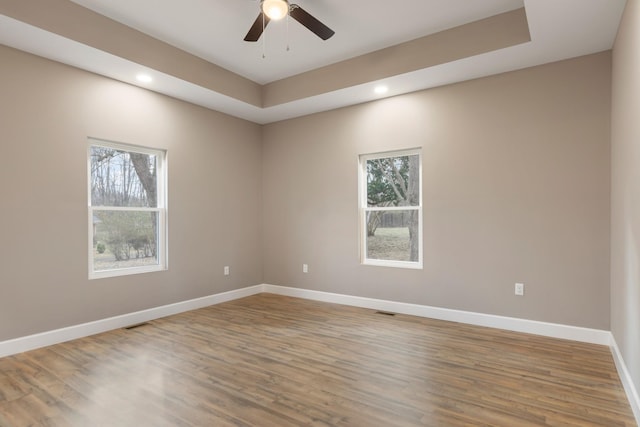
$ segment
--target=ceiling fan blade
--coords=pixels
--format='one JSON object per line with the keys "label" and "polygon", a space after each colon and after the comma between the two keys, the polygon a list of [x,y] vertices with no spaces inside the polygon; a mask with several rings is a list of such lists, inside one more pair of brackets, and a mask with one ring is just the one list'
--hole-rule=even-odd
{"label": "ceiling fan blade", "polygon": [[323,40],[327,40],[336,33],[296,4],[291,4],[290,7],[289,15],[311,31]]}
{"label": "ceiling fan blade", "polygon": [[266,28],[270,20],[262,11],[258,16],[245,37],[244,41],[252,42],[256,42],[261,36],[263,32],[264,28]]}

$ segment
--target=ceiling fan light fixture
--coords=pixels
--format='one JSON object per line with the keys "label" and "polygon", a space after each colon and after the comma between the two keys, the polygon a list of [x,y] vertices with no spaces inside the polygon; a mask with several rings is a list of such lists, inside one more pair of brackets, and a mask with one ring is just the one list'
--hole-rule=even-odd
{"label": "ceiling fan light fixture", "polygon": [[269,19],[274,20],[278,20],[284,18],[288,14],[289,8],[289,3],[285,0],[262,0],[261,6],[264,13]]}

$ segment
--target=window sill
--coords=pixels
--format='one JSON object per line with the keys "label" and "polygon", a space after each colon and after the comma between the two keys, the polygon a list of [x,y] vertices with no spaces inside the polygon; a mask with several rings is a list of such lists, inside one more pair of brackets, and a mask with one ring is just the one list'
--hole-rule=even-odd
{"label": "window sill", "polygon": [[367,266],[373,266],[386,267],[407,269],[422,270],[423,266],[422,262],[393,261],[389,260],[380,260],[366,259],[360,264]]}
{"label": "window sill", "polygon": [[110,270],[96,271],[89,273],[89,280],[105,278],[124,276],[138,274],[166,271],[167,267],[163,265],[152,265],[154,266],[139,267],[127,268]]}

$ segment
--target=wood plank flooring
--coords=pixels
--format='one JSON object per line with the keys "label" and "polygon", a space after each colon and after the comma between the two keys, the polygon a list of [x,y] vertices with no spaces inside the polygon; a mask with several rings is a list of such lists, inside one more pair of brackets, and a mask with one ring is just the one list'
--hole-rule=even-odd
{"label": "wood plank flooring", "polygon": [[0,427],[49,426],[278,426],[607,426],[636,426],[608,348],[604,347],[402,315],[389,316],[368,310],[266,294],[262,294],[150,322],[137,328],[119,330],[0,359]]}

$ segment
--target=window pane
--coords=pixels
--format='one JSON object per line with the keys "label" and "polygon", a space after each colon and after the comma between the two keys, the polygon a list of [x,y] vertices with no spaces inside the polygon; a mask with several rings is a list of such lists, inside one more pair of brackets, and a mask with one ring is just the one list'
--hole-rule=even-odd
{"label": "window pane", "polygon": [[419,206],[420,183],[419,164],[419,155],[409,155],[405,156],[390,157],[367,160],[366,164],[367,182],[367,207],[406,206]]}
{"label": "window pane", "polygon": [[367,248],[366,259],[417,262],[419,259],[419,245],[418,230],[419,210],[377,211],[373,210],[366,213],[367,233]]}
{"label": "window pane", "polygon": [[92,145],[90,154],[91,170],[91,206],[145,207],[157,207],[157,160],[155,155],[124,151],[112,148]]}
{"label": "window pane", "polygon": [[158,265],[158,247],[157,243],[158,217],[158,212],[116,211],[106,211],[94,210],[93,221],[94,236],[93,247],[93,271],[101,271],[144,266]]}

